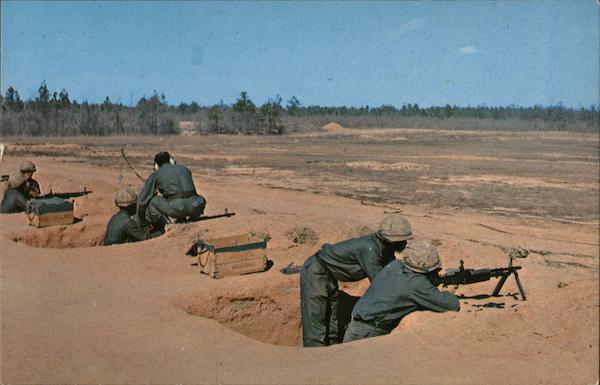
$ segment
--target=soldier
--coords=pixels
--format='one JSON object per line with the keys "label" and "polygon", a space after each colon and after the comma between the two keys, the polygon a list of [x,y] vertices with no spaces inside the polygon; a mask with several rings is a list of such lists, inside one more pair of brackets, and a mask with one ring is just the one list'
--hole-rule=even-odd
{"label": "soldier", "polygon": [[451,292],[440,292],[434,284],[435,277],[441,274],[441,264],[436,248],[425,241],[412,241],[401,254],[403,263],[397,260],[390,263],[380,272],[362,297],[356,304],[352,313],[352,320],[345,332],[343,343],[365,338],[388,334],[398,325],[403,317],[416,310],[431,310],[437,312],[458,311],[460,307],[457,297]]}
{"label": "soldier", "polygon": [[[155,172],[147,179],[138,199],[138,216],[142,224],[149,223],[160,227],[169,222],[168,217],[174,218],[181,221],[198,218],[204,211],[206,200],[196,192],[191,172],[188,168],[177,164],[168,152],[160,152],[155,155]],[[156,195],[157,190],[161,195]]]}
{"label": "soldier", "polygon": [[122,189],[116,193],[115,203],[120,210],[109,221],[103,243],[106,245],[118,244],[130,242],[135,242],[149,239],[160,235],[164,233],[161,229],[151,232],[146,231],[135,221],[131,217],[135,215],[136,211],[137,194],[130,189]]}
{"label": "soldier", "polygon": [[28,201],[40,195],[41,193],[39,184],[32,177],[37,170],[35,164],[30,161],[24,161],[20,166],[19,173],[9,177],[9,187],[5,194],[1,204],[0,211],[2,213],[11,213],[24,212]]}
{"label": "soldier", "polygon": [[402,217],[397,215],[387,217],[381,222],[379,230],[374,234],[337,243],[332,245],[328,244],[323,245],[317,253],[306,260],[301,271],[301,313],[303,333],[303,343],[305,347],[312,347],[325,346],[337,343],[339,338],[337,321],[338,301],[338,281],[358,281],[367,277],[371,282],[385,265],[394,259],[394,252],[403,250],[408,240],[412,238],[412,230],[408,221]]}

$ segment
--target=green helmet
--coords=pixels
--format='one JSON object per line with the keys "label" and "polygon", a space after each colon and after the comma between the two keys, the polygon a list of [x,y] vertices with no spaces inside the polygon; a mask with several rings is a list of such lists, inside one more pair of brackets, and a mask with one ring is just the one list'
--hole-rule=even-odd
{"label": "green helmet", "polygon": [[408,240],[413,239],[412,230],[410,223],[403,217],[399,215],[391,215],[383,219],[379,227],[378,235],[382,238],[390,242],[396,242]]}
{"label": "green helmet", "polygon": [[436,247],[432,245],[427,241],[417,240],[409,243],[405,249],[401,253],[403,263],[410,270],[420,273],[427,273],[441,268],[441,262]]}
{"label": "green helmet", "polygon": [[21,163],[20,168],[20,172],[23,173],[29,172],[33,172],[37,171],[37,169],[34,163],[30,161],[25,161]]}
{"label": "green helmet", "polygon": [[116,194],[115,201],[116,205],[120,207],[126,207],[131,205],[137,202],[137,194],[132,190],[128,188],[126,188],[119,190]]}

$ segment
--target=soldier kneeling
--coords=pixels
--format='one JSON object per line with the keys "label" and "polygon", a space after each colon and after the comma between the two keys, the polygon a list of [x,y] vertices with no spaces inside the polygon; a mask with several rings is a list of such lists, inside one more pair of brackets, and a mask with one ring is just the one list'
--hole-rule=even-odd
{"label": "soldier kneeling", "polygon": [[190,170],[186,167],[176,164],[169,152],[161,152],[154,155],[155,171],[145,182],[138,200],[138,216],[142,224],[150,223],[158,227],[163,226],[171,220],[167,218],[173,218],[179,221],[198,219],[204,211],[206,203],[205,199],[197,193]]}
{"label": "soldier kneeling", "polygon": [[360,300],[356,304],[352,313],[352,320],[345,332],[343,343],[366,338],[388,334],[398,325],[403,317],[416,310],[431,310],[437,312],[458,311],[460,307],[459,301],[453,293],[445,291],[441,293],[433,283],[441,270],[441,263],[436,248],[425,241],[413,241],[401,252],[402,262],[395,260],[386,265],[383,269],[375,278]]}
{"label": "soldier kneeling", "polygon": [[146,231],[135,221],[131,218],[136,214],[137,208],[137,194],[133,191],[129,189],[122,189],[116,193],[115,203],[120,210],[109,221],[104,240],[104,245],[121,244],[121,243],[134,242],[145,240],[161,235],[165,231],[159,230],[150,232]]}

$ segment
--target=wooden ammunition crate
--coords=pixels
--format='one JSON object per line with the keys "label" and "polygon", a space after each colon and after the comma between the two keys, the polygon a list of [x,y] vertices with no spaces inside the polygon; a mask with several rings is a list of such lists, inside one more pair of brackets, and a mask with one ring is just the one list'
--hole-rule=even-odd
{"label": "wooden ammunition crate", "polygon": [[29,225],[37,227],[46,227],[58,225],[68,225],[74,223],[74,207],[73,203],[64,200],[60,198],[54,197],[55,198],[39,199],[34,199],[29,202],[26,213],[29,223]]}
{"label": "wooden ammunition crate", "polygon": [[220,278],[231,275],[237,275],[263,271],[267,269],[267,256],[266,252],[267,242],[264,238],[257,237],[250,234],[239,235],[196,242],[197,249],[198,261],[202,273],[206,274],[213,278]]}

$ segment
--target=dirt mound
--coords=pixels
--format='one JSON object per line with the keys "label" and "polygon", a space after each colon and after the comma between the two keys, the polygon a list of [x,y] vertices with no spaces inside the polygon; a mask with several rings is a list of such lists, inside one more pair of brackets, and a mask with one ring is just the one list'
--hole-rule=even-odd
{"label": "dirt mound", "polygon": [[286,237],[293,242],[297,244],[305,244],[314,245],[318,241],[319,237],[317,233],[311,228],[307,226],[297,225],[285,232]]}
{"label": "dirt mound", "polygon": [[105,229],[99,226],[88,226],[84,225],[79,225],[57,226],[45,228],[31,228],[31,231],[24,232],[21,234],[12,238],[14,241],[27,244],[34,247],[49,248],[70,248],[98,246],[102,245]]}
{"label": "dirt mound", "polygon": [[325,130],[331,132],[345,132],[348,130],[336,122],[331,122],[321,127]]}
{"label": "dirt mound", "polygon": [[199,122],[195,121],[180,121],[178,124],[179,132],[180,130],[180,135],[194,135],[198,129],[199,127]]}

